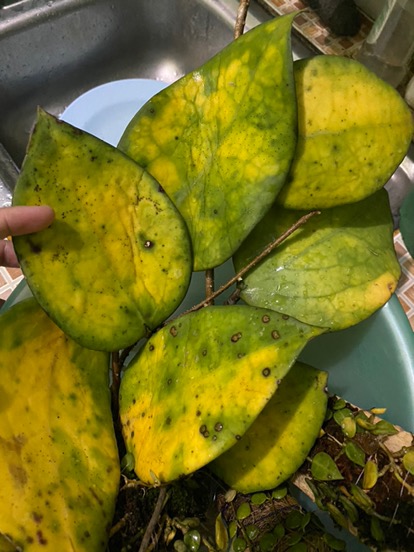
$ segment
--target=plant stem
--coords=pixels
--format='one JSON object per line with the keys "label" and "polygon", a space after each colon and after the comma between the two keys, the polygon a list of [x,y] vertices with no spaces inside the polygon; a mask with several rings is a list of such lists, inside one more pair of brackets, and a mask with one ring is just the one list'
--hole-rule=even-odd
{"label": "plant stem", "polygon": [[246,20],[247,14],[249,8],[250,0],[240,0],[234,29],[234,39],[238,38],[243,34]]}
{"label": "plant stem", "polygon": [[210,305],[213,300],[214,300],[235,283],[240,282],[245,274],[253,268],[289,237],[293,233],[307,222],[312,217],[320,213],[320,211],[312,211],[304,215],[294,224],[280,236],[272,242],[257,256],[234,276],[217,290],[211,294],[210,298],[199,303],[187,310],[184,314],[188,314]]}
{"label": "plant stem", "polygon": [[131,516],[131,514],[127,512],[124,516],[124,517],[119,520],[116,524],[111,527],[109,534],[109,538],[111,538],[118,532],[125,527],[128,521]]}
{"label": "plant stem", "polygon": [[160,489],[159,495],[153,513],[149,522],[146,528],[139,550],[139,552],[146,552],[149,546],[150,540],[157,523],[160,517],[161,512],[164,506],[165,501],[167,494],[167,487],[163,485]]}
{"label": "plant stem", "polygon": [[227,305],[233,305],[237,303],[240,299],[240,295],[241,293],[240,289],[236,288],[232,293],[228,299],[226,300],[224,304]]}
{"label": "plant stem", "polygon": [[208,269],[205,273],[205,292],[206,300],[210,305],[214,303],[214,298],[212,298],[212,297],[214,293],[214,269]]}

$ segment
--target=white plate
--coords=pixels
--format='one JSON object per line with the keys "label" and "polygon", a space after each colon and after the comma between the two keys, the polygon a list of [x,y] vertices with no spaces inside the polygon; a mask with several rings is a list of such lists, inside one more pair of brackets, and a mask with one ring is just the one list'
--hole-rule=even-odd
{"label": "white plate", "polygon": [[60,118],[78,128],[84,130],[116,147],[125,128],[136,112],[153,96],[167,86],[164,82],[147,79],[125,79],[103,84],[88,91],[80,96],[65,109]]}

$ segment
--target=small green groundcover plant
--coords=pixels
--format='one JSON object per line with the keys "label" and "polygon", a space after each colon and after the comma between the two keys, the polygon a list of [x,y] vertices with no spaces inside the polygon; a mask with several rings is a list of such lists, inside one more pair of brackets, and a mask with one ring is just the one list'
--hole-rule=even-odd
{"label": "small green groundcover plant", "polygon": [[[105,550],[117,498],[120,467],[114,429],[120,428],[119,451],[125,449],[128,467],[143,486],[163,485],[193,474],[205,466],[234,489],[247,493],[272,489],[290,477],[304,461],[319,432],[325,415],[327,374],[296,361],[309,339],[357,324],[385,304],[397,286],[400,270],[393,248],[393,228],[387,195],[383,187],[406,153],[413,133],[411,114],[397,92],[354,60],[324,55],[293,62],[290,42],[293,14],[271,20],[243,35],[198,69],[180,79],[149,100],[128,124],[117,149],[53,117],[40,109],[14,195],[14,205],[51,204],[57,217],[48,229],[13,240],[21,266],[34,297],[1,314],[0,467],[6,478],[0,487],[0,550]],[[211,271],[232,259],[236,290],[226,304],[214,305],[215,292],[187,312],[177,314],[196,271]],[[112,415],[108,376],[110,360],[120,353],[125,363],[121,381],[117,371],[112,372]]]}

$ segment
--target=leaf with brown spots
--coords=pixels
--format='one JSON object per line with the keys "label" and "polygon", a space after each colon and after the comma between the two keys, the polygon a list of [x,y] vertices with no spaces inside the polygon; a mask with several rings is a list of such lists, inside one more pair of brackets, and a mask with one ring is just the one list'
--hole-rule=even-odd
{"label": "leaf with brown spots", "polygon": [[60,331],[32,297],[18,304],[0,316],[1,353],[0,359],[0,548],[2,552],[23,550],[27,552],[43,550],[52,552],[75,550],[79,552],[104,552],[108,541],[108,531],[114,514],[119,482],[119,458],[113,429],[108,382],[108,354],[82,348]]}
{"label": "leaf with brown spots", "polygon": [[239,440],[272,396],[300,352],[309,340],[323,331],[267,310],[243,306],[221,307],[217,306],[204,309],[178,318],[153,335],[127,368],[121,384],[120,397],[120,411],[126,448],[135,457],[135,470],[140,479],[149,484],[155,481],[167,482],[194,471],[211,461]]}
{"label": "leaf with brown spots", "polygon": [[185,295],[191,277],[192,257],[189,237],[183,219],[155,180],[133,161],[111,146],[40,111],[14,195],[14,205],[49,204],[55,211],[55,220],[49,228],[35,234],[16,237],[13,242],[27,282],[37,300],[64,332],[84,346],[93,349],[111,351],[127,347],[145,335],[148,328],[155,328],[174,311]]}
{"label": "leaf with brown spots", "polygon": [[285,482],[303,463],[317,438],[325,416],[328,398],[325,388],[328,374],[297,361],[284,378],[276,392],[239,442],[215,460],[210,468],[232,488],[243,493],[248,493],[275,488]]}
{"label": "leaf with brown spots", "polygon": [[143,106],[130,123],[119,143],[119,148],[146,169],[160,182],[186,221],[191,236],[194,253],[194,269],[198,271],[218,266],[231,256],[241,242],[269,208],[286,180],[296,143],[296,103],[290,42],[291,26],[295,13],[269,21],[250,31],[231,43],[201,67],[188,74],[159,93]]}
{"label": "leaf with brown spots", "polygon": [[399,93],[395,89],[357,61],[343,56],[319,55],[294,62],[294,70],[298,107],[298,143],[288,180],[276,201],[287,208],[300,209],[321,209],[359,201],[374,193],[385,185],[407,153],[414,131],[410,110]]}

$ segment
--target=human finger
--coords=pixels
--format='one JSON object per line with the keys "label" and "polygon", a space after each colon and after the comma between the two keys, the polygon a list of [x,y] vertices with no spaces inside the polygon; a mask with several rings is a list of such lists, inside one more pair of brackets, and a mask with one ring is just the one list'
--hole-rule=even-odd
{"label": "human finger", "polygon": [[13,246],[12,242],[8,240],[0,240],[0,266],[10,267],[11,268],[15,268],[19,267],[19,265]]}
{"label": "human finger", "polygon": [[11,235],[18,235],[29,234],[43,229],[50,225],[54,218],[54,212],[52,208],[48,206],[17,206],[13,207],[5,207],[0,209],[0,238],[4,238]]}

